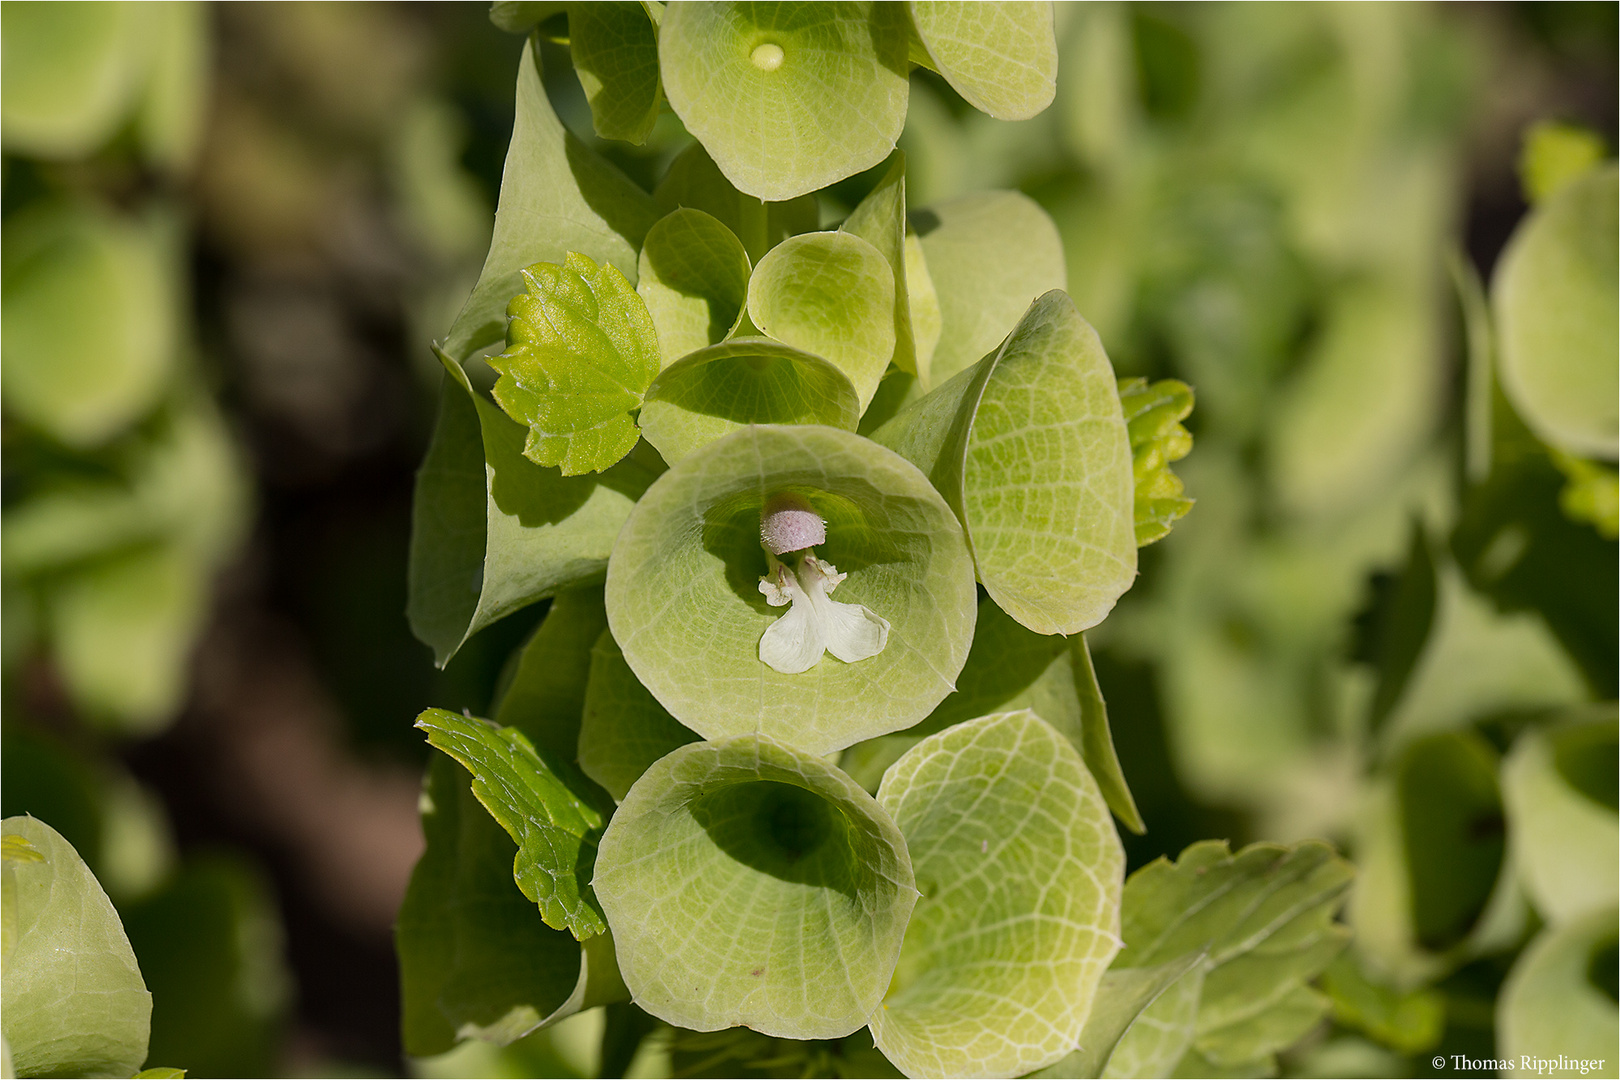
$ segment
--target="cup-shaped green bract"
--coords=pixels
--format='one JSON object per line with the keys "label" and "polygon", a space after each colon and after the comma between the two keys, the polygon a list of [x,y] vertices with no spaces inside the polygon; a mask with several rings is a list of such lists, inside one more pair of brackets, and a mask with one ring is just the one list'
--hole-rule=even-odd
{"label": "cup-shaped green bract", "polygon": [[698,740],[698,736],[673,718],[641,684],[626,663],[610,632],[603,630],[593,648],[578,740],[578,758],[581,769],[617,801],[622,801],[635,781],[654,763],[681,745]]}
{"label": "cup-shaped green bract", "polygon": [[1026,120],[1044,110],[1055,97],[1058,60],[1051,3],[977,3],[946,0],[913,0],[907,5],[916,34],[933,68],[969,103],[999,120]]}
{"label": "cup-shaped green bract", "polygon": [[1493,282],[1492,297],[1500,344],[1500,365],[1503,387],[1528,426],[1547,443],[1576,454],[1614,459],[1620,434],[1620,377],[1617,373],[1617,290],[1620,286],[1616,235],[1617,169],[1612,163],[1569,182],[1530,214],[1505,249]]}
{"label": "cup-shaped green bract", "polygon": [[819,232],[790,237],[760,260],[748,284],[748,310],[754,325],[773,338],[826,358],[846,373],[858,392],[862,412],[868,406],[894,354],[896,339],[894,308],[897,277],[883,253],[861,237],[845,232]]}
{"label": "cup-shaped green bract", "polygon": [[1071,743],[1036,715],[1026,710],[978,718],[928,738],[897,761],[885,776],[877,797],[906,837],[920,894],[892,985],[870,1024],[878,1047],[909,1076],[1016,1076],[1052,1064],[1075,1048],[1099,982],[1118,948],[1124,854],[1100,791]]}
{"label": "cup-shaped green bract", "polygon": [[693,351],[721,341],[734,329],[746,303],[751,264],[740,240],[726,224],[702,210],[682,207],[665,216],[649,231],[639,257],[637,291],[646,304],[655,327],[664,366]]}
{"label": "cup-shaped green bract", "polygon": [[897,4],[836,2],[812,4],[721,3],[671,3],[665,11],[659,30],[659,56],[665,91],[673,109],[738,189],[763,200],[784,200],[816,190],[877,164],[892,150],[904,124],[909,90],[906,16]]}
{"label": "cup-shaped green bract", "polygon": [[593,882],[616,939],[620,968],[638,1006],[673,1024],[703,1032],[743,1024],[767,1034],[798,1039],[842,1037],[864,1025],[888,986],[917,894],[905,843],[890,816],[850,778],[821,759],[762,737],[742,737],[684,746],[656,762],[631,788],[602,839]]}
{"label": "cup-shaped green bract", "polygon": [[[824,426],[760,426],[744,428],[682,459],[649,488],[620,533],[609,562],[606,599],[610,627],[632,671],[675,718],[709,739],[757,732],[817,754],[915,724],[948,694],[967,657],[976,616],[971,558],[951,510],[916,468],[890,451],[851,433]],[[881,653],[851,664],[826,656],[802,674],[785,675],[760,660],[760,641],[784,610],[767,604],[759,582],[771,570],[760,540],[761,512],[772,495],[798,494],[826,521],[826,542],[815,555],[848,576],[836,589],[839,603],[860,604],[891,625]]]}
{"label": "cup-shaped green bract", "polygon": [[908,407],[872,435],[875,440],[893,448],[923,469],[962,519],[982,584],[1002,609],[1038,634],[1074,633],[1099,623],[1134,580],[1136,569],[1132,459],[1127,430],[1113,372],[1097,336],[1066,294],[1054,290],[1037,299],[999,350]]}
{"label": "cup-shaped green bract", "polygon": [[640,416],[641,433],[671,465],[691,452],[750,423],[820,424],[853,431],[859,419],[859,403],[853,386],[842,370],[820,357],[762,337],[738,337],[690,353],[661,372],[649,388]]}

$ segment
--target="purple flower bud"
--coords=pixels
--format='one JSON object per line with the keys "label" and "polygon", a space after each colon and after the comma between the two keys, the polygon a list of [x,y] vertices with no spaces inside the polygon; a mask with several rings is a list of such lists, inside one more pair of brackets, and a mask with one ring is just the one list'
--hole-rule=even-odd
{"label": "purple flower bud", "polygon": [[826,538],[825,522],[802,496],[789,492],[784,492],[771,496],[761,514],[761,542],[768,551],[777,556],[823,544]]}

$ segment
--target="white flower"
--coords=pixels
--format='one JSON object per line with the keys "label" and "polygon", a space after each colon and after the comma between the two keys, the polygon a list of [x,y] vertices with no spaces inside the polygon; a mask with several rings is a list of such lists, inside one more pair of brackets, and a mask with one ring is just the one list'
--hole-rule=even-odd
{"label": "white flower", "polygon": [[843,662],[854,663],[879,654],[885,646],[891,624],[861,605],[836,602],[828,596],[846,576],[808,551],[794,563],[784,563],[768,552],[769,572],[760,579],[759,589],[771,606],[791,605],[791,609],[766,630],[760,642],[760,660],[783,674],[799,674],[814,666],[827,651]]}

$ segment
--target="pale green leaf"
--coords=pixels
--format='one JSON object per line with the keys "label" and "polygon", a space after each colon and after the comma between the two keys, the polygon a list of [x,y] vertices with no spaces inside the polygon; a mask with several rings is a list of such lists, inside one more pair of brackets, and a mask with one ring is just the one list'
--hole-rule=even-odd
{"label": "pale green leaf", "polygon": [[92,203],[44,202],[5,220],[2,293],[7,328],[0,351],[5,403],[16,416],[71,446],[84,449],[102,445],[156,406],[172,373],[178,340],[175,268],[154,228],[116,215]]}
{"label": "pale green leaf", "polygon": [[508,305],[507,349],[487,362],[500,374],[491,393],[504,412],[530,427],[523,454],[539,465],[560,467],[563,477],[602,471],[623,459],[634,447],[640,435],[632,417],[660,364],[657,334],[645,303],[612,264],[598,266],[585,256],[570,251],[564,265],[537,263],[520,272],[526,289]]}
{"label": "pale green leaf", "polygon": [[838,2],[806,5],[747,3],[671,4],[666,11],[659,31],[659,54],[666,93],[676,113],[737,188],[759,199],[781,201],[811,192],[877,164],[893,150],[904,123],[908,95],[907,32],[904,13],[897,5]]}
{"label": "pale green leaf", "polygon": [[477,284],[449,331],[443,350],[456,361],[464,361],[501,341],[506,329],[507,303],[525,288],[519,271],[537,262],[563,263],[569,252],[584,254],[598,264],[611,264],[633,283],[636,273],[637,249],[659,215],[655,202],[619,171],[583,145],[558,119],[545,95],[534,42],[524,48],[517,84],[516,118],[505,165],[492,242]]}
{"label": "pale green leaf", "polygon": [[1431,296],[1400,276],[1364,277],[1341,286],[1332,294],[1317,338],[1271,408],[1277,416],[1269,432],[1269,459],[1277,492],[1286,507],[1298,513],[1328,519],[1362,507],[1386,493],[1429,440],[1438,418],[1444,375],[1438,312]]}
{"label": "pale green leaf", "polygon": [[50,592],[48,602],[54,655],[69,694],[88,718],[111,729],[151,735],[169,724],[184,703],[189,685],[189,663],[192,649],[208,615],[209,567],[199,566],[193,554],[174,544],[143,546],[91,563],[63,579]]}
{"label": "pale green leaf", "polygon": [[1049,216],[1032,200],[1018,192],[1001,191],[972,194],[911,212],[910,221],[918,236],[940,312],[941,330],[929,368],[927,388],[936,387],[998,347],[1038,296],[1066,286],[1067,276],[1062,241]]}
{"label": "pale green leaf", "polygon": [[1026,120],[1044,110],[1055,97],[1058,57],[1050,2],[969,3],[958,0],[913,0],[907,6],[918,38],[933,68],[971,105],[1000,120]]}
{"label": "pale green leaf", "polygon": [[1120,967],[1151,967],[1193,952],[1208,952],[1193,1046],[1198,1055],[1219,1066],[1237,1066],[1289,1047],[1317,1023],[1327,1011],[1326,1000],[1306,986],[1344,947],[1349,932],[1333,918],[1353,875],[1352,867],[1321,842],[1309,841],[1290,847],[1255,843],[1233,856],[1223,841],[1205,841],[1187,848],[1175,864],[1161,858],[1134,873],[1126,884],[1122,928],[1125,945],[1116,964]]}
{"label": "pale green leaf", "polygon": [[[903,371],[915,374],[918,370],[918,350],[912,326],[908,273],[917,265],[924,265],[919,241],[908,244],[906,210],[905,155],[897,150],[890,158],[890,164],[882,179],[851,213],[839,229],[866,240],[889,262],[894,278],[894,296],[893,315],[895,340],[892,363]],[[918,290],[931,296],[933,291],[924,269],[924,281],[919,283]],[[937,338],[936,325],[932,327],[933,337],[927,342],[929,358]],[[937,324],[937,301],[936,297],[934,317]]]}
{"label": "pale green leaf", "polygon": [[516,727],[529,737],[538,749],[568,763],[576,760],[593,640],[606,629],[606,618],[600,586],[558,592],[541,623],[518,653],[516,666],[497,703],[493,719],[498,725]]}
{"label": "pale green leaf", "polygon": [[920,893],[893,981],[870,1025],[878,1048],[909,1076],[1014,1076],[1053,1064],[1074,1049],[1107,965],[1119,947],[1120,893],[1125,858],[1101,794],[1073,746],[1035,714],[1024,711],[982,717],[928,738],[901,758],[886,774],[877,798],[905,835]]}
{"label": "pale green leaf", "polygon": [[[426,848],[411,877],[395,928],[403,1006],[402,1029],[406,1053],[417,1057],[443,1053],[468,1037],[505,1044],[582,1009],[603,980],[595,979],[584,948],[568,931],[549,928],[513,880],[514,842],[473,797],[467,773],[445,756],[433,755],[421,804]],[[604,934],[588,940],[610,942]]]}
{"label": "pale green leaf", "polygon": [[738,191],[719,169],[700,143],[694,143],[677,155],[655,190],[655,200],[666,214],[683,207],[700,210],[716,218],[740,239],[751,262],[757,262],[770,248],[790,236],[813,231],[819,228],[819,205],[815,194],[806,194],[786,201],[766,202]]}
{"label": "pale green leaf", "polygon": [[1113,372],[1099,339],[1065,294],[1052,291],[1035,302],[1000,349],[902,412],[872,436],[922,468],[960,517],[974,555],[979,580],[1003,609],[1038,634],[1073,633],[1099,623],[1135,579],[1136,562],[1130,446]]}
{"label": "pale green leaf", "polygon": [[166,0],[143,8],[152,51],[149,80],[135,120],[145,157],[159,167],[180,173],[194,164],[208,117],[212,60],[211,23],[207,6],[188,0]]}
{"label": "pale green leaf", "polygon": [[920,238],[915,229],[908,224],[904,245],[904,257],[909,315],[917,373],[932,372],[932,360],[942,333],[942,317],[938,294],[934,285]]}
{"label": "pale green leaf", "polygon": [[819,232],[793,236],[771,250],[756,267],[748,285],[748,313],[755,326],[774,339],[822,357],[841,369],[856,388],[862,412],[868,406],[896,349],[895,322],[895,273],[879,250],[855,234],[840,232]]}
{"label": "pale green leaf", "polygon": [[183,1080],[187,1075],[187,1070],[171,1067],[153,1067],[155,1068],[144,1069],[134,1075],[134,1080]]}
{"label": "pale green leaf", "polygon": [[132,107],[147,65],[147,40],[140,31],[145,15],[133,5],[9,4],[5,10],[5,31],[0,43],[0,138],[7,153],[63,159],[87,156],[107,141]]}
{"label": "pale green leaf", "polygon": [[414,497],[407,614],[414,634],[432,647],[441,668],[471,635],[509,613],[564,589],[601,580],[616,534],[653,475],[632,458],[598,475],[566,477],[523,456],[527,430],[473,391],[460,367],[440,354],[447,369],[434,436],[417,477]]}
{"label": "pale green leaf", "polygon": [[966,720],[991,713],[1030,709],[1064,735],[1081,755],[1114,814],[1131,830],[1140,834],[1146,829],[1132,799],[1114,750],[1106,708],[1083,634],[1068,638],[1035,634],[1015,621],[988,598],[980,602],[973,643],[966,663],[956,681],[957,692],[947,697],[919,726],[902,733],[884,736],[847,748],[839,765],[872,791],[889,765],[922,738]]}
{"label": "pale green leaf", "polygon": [[[1105,1068],[1100,1075],[1109,1078],[1143,1077],[1152,1078],[1168,1075],[1189,1049],[1196,1034],[1196,1025],[1205,972],[1202,958],[1194,957],[1190,966],[1136,1017],[1110,1054]],[[1113,974],[1128,976],[1136,969],[1126,969]],[[1103,993],[1108,988],[1108,978],[1105,974]],[[1164,965],[1174,970],[1177,964]],[[1087,1038],[1082,1032],[1082,1047]]]}
{"label": "pale green leaf", "polygon": [[1616,727],[1613,704],[1608,705],[1608,717],[1584,719],[1577,714],[1555,728],[1527,730],[1514,745],[1501,767],[1502,798],[1524,885],[1540,913],[1550,922],[1561,923],[1594,909],[1613,908],[1620,899],[1620,822],[1614,809],[1574,786],[1559,767],[1561,761],[1589,763],[1592,773],[1612,772],[1615,761]]}
{"label": "pale green leaf", "polygon": [[[951,511],[915,467],[866,439],[827,426],[761,426],[741,429],[684,458],[649,488],[620,534],[610,562],[606,595],[610,628],[638,678],[676,719],[709,738],[759,732],[814,753],[827,753],[860,740],[914,725],[948,694],[969,650],[976,608],[970,557]],[[892,624],[886,647],[875,656],[852,664],[826,657],[805,673],[785,676],[760,660],[760,639],[783,611],[767,605],[757,586],[769,568],[760,539],[761,513],[768,497],[785,491],[801,495],[825,521],[827,540],[816,553],[849,575],[835,594],[839,602],[860,604]]]}
{"label": "pale green leaf", "polygon": [[641,2],[611,2],[574,4],[569,7],[570,48],[573,65],[590,106],[595,131],[600,137],[643,144],[658,117],[662,102],[657,49],[657,29]]}
{"label": "pale green leaf", "polygon": [[544,760],[519,730],[431,708],[419,716],[415,725],[428,733],[430,743],[458,761],[473,774],[472,792],[519,846],[512,872],[524,895],[537,904],[547,925],[584,939],[607,930],[589,885],[603,814],[575,794],[559,771],[567,768],[562,762]]}
{"label": "pale green leaf", "polygon": [[0,1023],[16,1076],[131,1076],[146,1059],[152,1002],[115,909],[74,848],[50,826],[30,817],[11,817],[3,822],[4,833],[22,838],[44,858],[37,861],[6,859],[1,869],[8,930],[15,918],[15,939],[8,943],[0,985]]}
{"label": "pale green leaf", "polygon": [[1419,1054],[1437,1045],[1441,1040],[1445,1026],[1445,999],[1441,991],[1428,987],[1402,991],[1370,977],[1359,961],[1354,949],[1341,953],[1323,973],[1321,985],[1330,998],[1334,1020],[1344,1027],[1361,1030],[1379,1042],[1405,1054]]}
{"label": "pale green leaf", "polygon": [[630,669],[612,635],[604,630],[592,650],[590,671],[579,738],[579,762],[582,770],[621,803],[636,780],[656,761],[681,746],[698,739],[698,735],[674,719],[642,685]]}
{"label": "pale green leaf", "polygon": [[1615,459],[1620,438],[1620,368],[1614,360],[1620,349],[1617,309],[1620,280],[1617,255],[1617,169],[1613,162],[1571,181],[1528,214],[1507,244],[1493,277],[1491,299],[1499,337],[1499,369],[1503,388],[1530,429],[1546,443],[1579,456]]}
{"label": "pale green leaf", "polygon": [[489,15],[491,22],[500,29],[509,33],[526,34],[537,25],[554,15],[568,10],[570,6],[567,0],[496,0],[490,6]]}
{"label": "pale green leaf", "polygon": [[1531,204],[1540,204],[1564,186],[1600,164],[1604,156],[1603,140],[1596,133],[1576,125],[1556,121],[1545,120],[1534,123],[1526,133],[1518,163],[1518,170],[1526,198]]}
{"label": "pale green leaf", "polygon": [[1137,544],[1141,547],[1167,536],[1173,522],[1188,513],[1194,500],[1183,497],[1184,486],[1168,466],[1192,451],[1192,436],[1181,423],[1193,410],[1193,392],[1180,380],[1162,380],[1149,385],[1145,378],[1120,379],[1119,389],[1132,449],[1135,487],[1134,520]]}
{"label": "pale green leaf", "polygon": [[[1145,1028],[1119,1058],[1118,1069],[1169,1057],[1163,1068],[1140,1075],[1165,1075],[1190,1044],[1203,968],[1203,954],[1192,954],[1152,968],[1110,968],[1101,978],[1094,1002],[1083,1027],[1078,1048],[1054,1064],[1030,1075],[1042,1078],[1094,1078],[1104,1075],[1122,1041],[1138,1027]],[[1165,997],[1171,998],[1164,1006],[1155,1007]],[[1179,1043],[1172,1057],[1169,1050]]]}
{"label": "pale green leaf", "polygon": [[1612,968],[1615,951],[1617,912],[1611,909],[1593,911],[1570,922],[1543,930],[1521,954],[1503,985],[1495,1007],[1499,1053],[1517,1064],[1509,1075],[1542,1076],[1579,1076],[1578,1068],[1560,1068],[1560,1059],[1620,1061],[1620,1020],[1614,1000],[1591,982],[1597,965],[1605,962]]}
{"label": "pale green leaf", "polygon": [[637,292],[645,302],[655,326],[663,365],[667,366],[691,352],[722,341],[736,326],[746,304],[751,265],[740,240],[723,222],[702,210],[680,207],[652,226],[640,254]]}
{"label": "pale green leaf", "polygon": [[723,436],[751,424],[819,424],[853,431],[859,418],[859,404],[854,387],[842,369],[816,355],[761,337],[738,337],[692,352],[660,373],[649,388],[641,416],[642,433],[670,465]]}
{"label": "pale green leaf", "polygon": [[686,745],[656,762],[633,786],[603,836],[594,885],[613,929],[622,973],[638,1005],[671,1024],[706,1032],[743,1023],[765,1034],[798,1039],[843,1037],[864,1025],[887,988],[917,894],[905,842],[889,815],[848,777],[820,759],[765,737],[745,737]]}

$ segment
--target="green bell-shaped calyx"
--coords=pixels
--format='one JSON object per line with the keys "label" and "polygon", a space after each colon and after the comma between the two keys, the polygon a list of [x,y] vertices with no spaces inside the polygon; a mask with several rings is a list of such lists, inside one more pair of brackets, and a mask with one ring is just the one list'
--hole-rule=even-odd
{"label": "green bell-shaped calyx", "polygon": [[1124,854],[1101,793],[1072,744],[1035,714],[1026,710],[981,717],[929,737],[900,758],[886,774],[877,798],[905,835],[920,893],[893,981],[871,1023],[875,1044],[909,1076],[1017,1076],[1052,1064],[1075,1049],[1101,979],[1118,948]]}
{"label": "green bell-shaped calyx", "polygon": [[661,366],[656,331],[647,307],[624,276],[610,263],[599,266],[588,257],[571,251],[562,266],[539,262],[521,271],[526,291],[510,300],[507,350],[488,361],[500,374],[491,394],[504,411],[530,428],[523,455],[543,466],[558,466],[565,476],[606,469],[627,455],[640,437],[632,414],[640,407],[644,393]]}
{"label": "green bell-shaped calyx", "polygon": [[[976,608],[971,559],[955,516],[921,473],[898,455],[852,433],[822,426],[761,426],[743,428],[681,459],[648,490],[621,531],[609,563],[606,599],[610,627],[631,670],[674,718],[709,739],[759,733],[820,755],[920,721],[951,691],[971,644]],[[857,605],[889,627],[879,652],[841,660],[837,650],[797,674],[773,666],[766,635],[800,603],[822,602],[834,576],[838,605]],[[789,493],[803,500],[825,525],[825,540],[810,554],[771,554],[762,542],[761,529],[770,500]],[[762,578],[788,601],[786,615],[761,588]],[[772,561],[794,573],[792,582],[778,576]],[[808,596],[819,582],[822,597]],[[811,556],[822,566],[804,568]]]}
{"label": "green bell-shaped calyx", "polygon": [[1137,568],[1132,459],[1128,433],[1112,369],[1098,337],[1064,292],[1052,290],[1035,301],[999,349],[906,408],[872,435],[922,469],[960,517],[973,552],[978,577],[998,606],[1038,634],[1074,633],[1099,623],[1133,582]]}
{"label": "green bell-shaped calyx", "polygon": [[683,746],[656,762],[631,788],[604,834],[595,867],[594,888],[613,930],[621,970],[638,1006],[675,1025],[703,1032],[742,1024],[767,1034],[797,1039],[842,1038],[865,1024],[888,986],[917,894],[905,842],[889,815],[849,777],[819,758],[768,739],[749,736]]}

